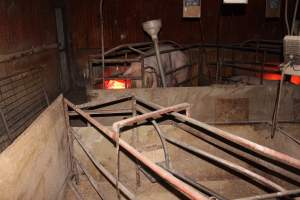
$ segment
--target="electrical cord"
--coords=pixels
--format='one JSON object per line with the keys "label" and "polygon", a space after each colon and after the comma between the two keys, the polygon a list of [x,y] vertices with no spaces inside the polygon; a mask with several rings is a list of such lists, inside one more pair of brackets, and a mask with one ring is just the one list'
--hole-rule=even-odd
{"label": "electrical cord", "polygon": [[288,35],[290,35],[290,28],[288,18],[288,0],[285,0],[285,21]]}

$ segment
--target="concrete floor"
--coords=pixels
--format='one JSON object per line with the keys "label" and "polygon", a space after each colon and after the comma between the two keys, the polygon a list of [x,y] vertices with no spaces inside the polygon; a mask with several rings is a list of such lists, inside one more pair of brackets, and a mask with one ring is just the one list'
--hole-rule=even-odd
{"label": "concrete floor", "polygon": [[[168,145],[173,168],[178,171],[222,195],[230,199],[232,199],[266,193],[262,189],[230,173],[225,170],[195,156],[192,156],[172,145]],[[177,195],[164,184],[158,183],[151,183],[142,173],[141,186],[137,187],[135,183],[135,166],[133,161],[123,154],[121,156],[121,182],[125,184],[139,199],[155,200],[160,199],[183,199],[183,197]],[[299,151],[300,147],[291,140],[278,132],[274,139],[270,139],[270,130],[268,126],[264,125],[257,125],[253,126],[218,126],[222,129],[243,137],[260,144],[267,146],[300,159]],[[113,175],[115,168],[115,153],[113,145],[99,134],[94,128],[78,128],[77,130],[88,148],[100,163],[102,163]],[[185,132],[174,127],[168,126],[162,126],[163,131],[167,136],[172,137],[223,158],[239,164],[255,171],[260,174],[265,175],[264,171],[254,168],[247,163],[240,161],[234,157],[217,149],[213,146],[201,140],[189,135]],[[97,180],[101,189],[103,189],[103,193],[106,199],[116,199],[115,190],[97,171],[91,164],[80,150],[76,144],[75,147],[78,159],[84,162],[87,168]],[[140,139],[139,149],[143,152],[146,146],[159,144],[159,139],[155,134],[152,127],[145,126],[139,129]],[[86,199],[99,199],[99,198],[83,174],[78,189]],[[286,124],[281,126],[290,133],[295,138],[300,139],[299,131],[300,125],[290,124]],[[270,175],[265,176],[289,189],[293,189],[297,187]],[[131,132],[127,131],[122,134],[122,138],[131,144]],[[70,188],[66,190],[65,199],[75,199]]]}

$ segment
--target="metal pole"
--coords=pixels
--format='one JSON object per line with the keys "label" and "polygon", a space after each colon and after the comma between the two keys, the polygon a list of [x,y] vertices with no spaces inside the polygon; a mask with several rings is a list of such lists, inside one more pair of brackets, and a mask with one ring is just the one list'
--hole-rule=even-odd
{"label": "metal pole", "polygon": [[298,196],[299,198],[300,193],[300,189],[295,189],[297,190],[292,190],[283,192],[279,192],[270,194],[256,195],[258,196],[249,197],[237,199],[235,200],[260,200],[269,199],[273,199],[281,197],[286,197],[291,196],[296,197]]}
{"label": "metal pole", "polygon": [[202,185],[195,181],[183,175],[176,171],[169,168],[165,167],[164,166],[160,164],[160,166],[175,176],[198,190],[210,196],[210,198],[214,197],[218,199],[219,200],[226,200],[228,199],[216,193],[203,185]]}
{"label": "metal pole", "polygon": [[286,69],[283,69],[280,82],[279,85],[278,91],[277,93],[276,102],[273,115],[272,124],[271,134],[271,138],[274,138],[277,128],[278,122],[278,115],[280,110],[281,98],[283,86],[283,84],[285,76],[285,72],[284,70]]}
{"label": "metal pole", "polygon": [[243,167],[226,160],[219,157],[213,155],[207,152],[201,150],[192,146],[168,137],[165,137],[166,140],[171,143],[185,150],[204,157],[208,159],[218,163],[232,170],[250,178],[258,183],[271,189],[275,191],[285,191],[285,189],[279,185],[268,179],[262,176]]}
{"label": "metal pole", "polygon": [[[133,144],[136,149],[139,149],[138,145],[139,141],[139,137],[138,128],[136,127],[134,127],[132,131],[132,139],[133,137],[132,142]],[[140,169],[138,168],[140,168],[137,158],[136,161],[136,186],[139,187],[141,186],[140,173]],[[133,96],[132,103],[132,116],[135,117],[137,116],[137,103],[135,98]],[[137,126],[137,123],[134,125]]]}
{"label": "metal pole", "polygon": [[161,62],[161,58],[158,42],[158,38],[154,38],[153,40],[155,49],[156,56],[158,65],[161,78],[162,84],[162,85],[164,88],[167,87],[165,76],[164,68],[163,67]]}

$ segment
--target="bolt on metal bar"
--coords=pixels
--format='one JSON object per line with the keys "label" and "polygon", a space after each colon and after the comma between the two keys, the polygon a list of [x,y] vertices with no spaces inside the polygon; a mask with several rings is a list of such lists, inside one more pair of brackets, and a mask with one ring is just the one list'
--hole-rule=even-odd
{"label": "bolt on metal bar", "polygon": [[[115,177],[100,163],[98,162],[90,152],[86,146],[85,146],[81,140],[79,135],[78,134],[75,130],[71,128],[71,131],[74,136],[74,137],[83,150],[89,158],[101,173],[114,185],[116,185],[117,181]],[[127,189],[122,183],[119,183],[120,190],[130,199],[132,200],[136,199],[134,194]]]}
{"label": "bolt on metal bar", "polygon": [[237,199],[235,200],[258,200],[271,199],[283,197],[291,197],[291,196],[295,197],[299,197],[300,195],[300,189],[294,189],[296,190],[291,190],[287,191],[274,193],[268,194],[259,195],[250,197],[243,198]]}
{"label": "bolt on metal bar", "polygon": [[213,155],[207,152],[201,150],[192,146],[168,137],[165,137],[166,140],[171,143],[185,150],[204,157],[209,159],[222,165],[241,174],[246,176],[259,183],[275,191],[286,191],[284,188],[270,180],[262,176],[243,167],[226,160],[219,157]]}
{"label": "bolt on metal bar", "polygon": [[[137,159],[146,166],[163,179],[171,185],[176,189],[187,197],[194,200],[207,200],[207,197],[190,186],[172,175],[172,174],[163,169],[151,161],[151,160],[144,156],[134,148],[126,142],[120,138],[119,142],[120,146],[134,157]],[[68,100],[64,98],[64,100],[68,105],[71,108],[78,113],[84,118],[87,120],[104,134],[108,137],[114,140],[115,140],[116,136],[117,133],[109,129],[101,124],[96,120],[80,109],[78,108]]]}
{"label": "bolt on metal bar", "polygon": [[[258,144],[243,138],[217,128],[196,120],[194,119],[178,113],[171,113],[169,114],[173,116],[177,119],[183,122],[187,122],[200,128],[202,128],[216,135],[235,143],[244,147],[250,150],[258,153],[287,165],[288,165],[297,169],[300,169],[300,160],[297,159],[267,147]],[[135,98],[138,100],[136,101],[151,107],[158,110],[163,108],[165,108],[157,104],[150,102],[138,97]]]}

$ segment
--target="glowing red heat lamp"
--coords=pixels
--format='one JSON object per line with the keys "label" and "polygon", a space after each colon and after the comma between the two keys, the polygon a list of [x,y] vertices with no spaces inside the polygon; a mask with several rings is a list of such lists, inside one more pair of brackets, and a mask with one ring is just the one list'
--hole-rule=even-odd
{"label": "glowing red heat lamp", "polygon": [[131,86],[131,80],[105,80],[105,89],[123,89],[130,88]]}
{"label": "glowing red heat lamp", "polygon": [[290,82],[295,85],[300,85],[300,76],[297,76],[293,75],[292,77],[291,75],[291,79]]}

